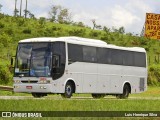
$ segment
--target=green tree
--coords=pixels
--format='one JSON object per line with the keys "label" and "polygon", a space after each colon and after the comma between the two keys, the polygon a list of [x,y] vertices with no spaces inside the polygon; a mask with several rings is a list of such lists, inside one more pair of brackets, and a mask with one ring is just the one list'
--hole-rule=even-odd
{"label": "green tree", "polygon": [[58,22],[61,23],[70,23],[71,21],[71,16],[68,9],[64,8],[63,10],[62,8],[58,16]]}
{"label": "green tree", "polygon": [[125,29],[122,25],[122,27],[120,27],[118,31],[120,34],[124,34],[125,33]]}
{"label": "green tree", "polygon": [[22,0],[21,0],[20,5],[20,15],[21,17],[22,7]]}
{"label": "green tree", "polygon": [[33,13],[29,12],[29,17],[34,19],[35,17],[35,15]]}
{"label": "green tree", "polygon": [[113,32],[119,32],[118,29],[117,29],[113,26],[112,28]]}
{"label": "green tree", "polygon": [[17,8],[17,0],[15,0],[15,4],[14,15],[15,17],[18,16],[18,12],[19,12]]}
{"label": "green tree", "polygon": [[64,8],[59,5],[53,5],[51,9],[51,11],[49,11],[50,20],[53,22],[64,23],[71,23],[71,14],[67,8]]}
{"label": "green tree", "polygon": [[25,15],[25,18],[27,18],[27,15],[29,11],[27,10],[28,2],[27,0],[26,1],[26,7],[24,11]]}
{"label": "green tree", "polygon": [[35,15],[28,10],[25,9],[24,11],[24,15],[26,19],[29,14],[29,18],[35,18]]}
{"label": "green tree", "polygon": [[24,10],[24,11],[26,15],[26,18],[28,14],[30,18],[35,18],[35,15],[28,10]]}
{"label": "green tree", "polygon": [[108,33],[110,32],[110,28],[107,28],[105,25],[103,28],[103,32],[104,30],[107,34]]}
{"label": "green tree", "polygon": [[46,18],[44,17],[40,17],[39,22],[39,23],[43,28],[46,22]]}
{"label": "green tree", "polygon": [[57,18],[58,13],[59,15],[59,10],[61,10],[61,6],[55,5],[53,5],[51,9],[51,11],[49,11],[50,20],[53,22],[56,22]]}
{"label": "green tree", "polygon": [[14,16],[17,17],[19,12],[18,8],[17,10],[16,8],[14,11]]}
{"label": "green tree", "polygon": [[81,27],[85,27],[84,23],[83,22],[79,22],[78,21],[77,26]]}
{"label": "green tree", "polygon": [[96,27],[96,20],[94,19],[91,20],[93,24],[93,31]]}
{"label": "green tree", "polygon": [[134,35],[130,32],[129,33],[125,33],[127,34],[125,35],[132,36]]}
{"label": "green tree", "polygon": [[102,29],[102,26],[101,25],[97,25],[96,22],[96,20],[94,19],[91,20],[93,24],[93,31],[96,27],[96,29]]}

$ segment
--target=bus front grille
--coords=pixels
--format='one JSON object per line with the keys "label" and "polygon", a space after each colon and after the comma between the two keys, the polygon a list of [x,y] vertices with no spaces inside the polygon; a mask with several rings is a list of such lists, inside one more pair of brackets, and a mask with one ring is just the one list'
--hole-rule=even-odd
{"label": "bus front grille", "polygon": [[23,83],[38,83],[38,81],[31,81],[27,80],[29,81],[20,81]]}

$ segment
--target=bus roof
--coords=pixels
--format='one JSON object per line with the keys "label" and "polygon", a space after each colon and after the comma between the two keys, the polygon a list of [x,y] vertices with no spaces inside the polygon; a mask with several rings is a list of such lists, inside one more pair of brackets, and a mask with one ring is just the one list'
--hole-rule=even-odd
{"label": "bus roof", "polygon": [[69,43],[76,44],[91,46],[99,47],[110,48],[123,50],[132,51],[142,52],[146,52],[144,48],[138,47],[122,47],[110,44],[107,44],[106,42],[99,40],[86,38],[76,37],[60,37],[56,38],[48,37],[42,37],[38,38],[33,38],[21,40],[20,39],[19,43],[24,43],[39,42],[52,42],[61,41]]}

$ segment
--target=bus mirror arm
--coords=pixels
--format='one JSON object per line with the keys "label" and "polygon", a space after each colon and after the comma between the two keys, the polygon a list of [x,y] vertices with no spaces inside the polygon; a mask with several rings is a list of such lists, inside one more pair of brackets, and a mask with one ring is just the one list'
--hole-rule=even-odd
{"label": "bus mirror arm", "polygon": [[13,66],[13,58],[11,58],[11,66]]}
{"label": "bus mirror arm", "polygon": [[13,69],[13,65],[15,58],[15,56],[12,56],[11,59],[11,65]]}

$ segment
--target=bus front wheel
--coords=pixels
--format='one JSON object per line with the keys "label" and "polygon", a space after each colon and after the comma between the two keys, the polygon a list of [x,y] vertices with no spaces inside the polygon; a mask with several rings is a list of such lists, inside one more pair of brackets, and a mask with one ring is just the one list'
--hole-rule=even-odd
{"label": "bus front wheel", "polygon": [[130,88],[129,85],[125,84],[123,90],[123,94],[116,95],[117,98],[120,99],[124,99],[128,98],[130,92]]}
{"label": "bus front wheel", "polygon": [[64,98],[71,98],[72,95],[74,90],[73,86],[71,82],[67,82],[65,88],[65,92],[60,95]]}

